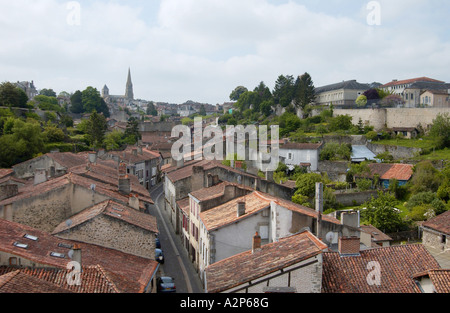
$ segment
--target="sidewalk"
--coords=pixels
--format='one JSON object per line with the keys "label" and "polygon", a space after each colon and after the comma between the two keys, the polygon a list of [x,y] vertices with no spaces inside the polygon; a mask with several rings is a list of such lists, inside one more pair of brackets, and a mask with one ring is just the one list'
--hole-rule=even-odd
{"label": "sidewalk", "polygon": [[444,253],[442,250],[435,249],[430,247],[426,247],[426,248],[430,253],[433,256],[443,269],[450,269],[450,252],[448,251]]}

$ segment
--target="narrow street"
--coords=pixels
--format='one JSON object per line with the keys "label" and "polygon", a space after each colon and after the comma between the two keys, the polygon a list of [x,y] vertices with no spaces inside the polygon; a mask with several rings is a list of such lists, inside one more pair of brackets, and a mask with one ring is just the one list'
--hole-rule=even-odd
{"label": "narrow street", "polygon": [[177,293],[204,293],[202,284],[198,275],[189,259],[186,251],[181,244],[180,238],[176,235],[167,215],[164,211],[164,193],[163,184],[159,184],[150,191],[150,195],[155,203],[155,205],[150,208],[148,213],[156,218],[158,223],[158,228],[160,233],[159,238],[166,262],[160,266],[160,271],[159,276],[169,276],[175,279]]}

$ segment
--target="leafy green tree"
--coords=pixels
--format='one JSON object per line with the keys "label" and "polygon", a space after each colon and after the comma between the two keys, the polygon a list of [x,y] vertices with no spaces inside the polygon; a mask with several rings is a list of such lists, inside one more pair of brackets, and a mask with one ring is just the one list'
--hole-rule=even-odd
{"label": "leafy green tree", "polygon": [[46,142],[51,143],[55,143],[62,142],[65,140],[65,136],[64,131],[53,124],[48,124],[44,129],[43,135]]}
{"label": "leafy green tree", "polygon": [[243,86],[239,86],[235,88],[230,95],[230,100],[234,101],[238,101],[240,97],[243,93],[247,92],[249,90],[245,87]]}
{"label": "leafy green tree", "polygon": [[86,133],[90,142],[90,146],[94,149],[100,149],[103,145],[104,138],[107,128],[107,124],[105,116],[94,111],[91,115],[89,119],[86,123]]}
{"label": "leafy green tree", "polygon": [[297,180],[296,182],[297,190],[294,194],[299,194],[308,197],[314,197],[315,195],[315,189],[316,183],[321,182],[323,182],[323,179],[321,175],[316,173],[305,173],[307,174],[300,175]]}
{"label": "leafy green tree", "polygon": [[439,148],[446,148],[450,147],[450,116],[448,112],[443,114],[439,114],[433,121],[430,131],[430,135],[436,142],[436,146]]}
{"label": "leafy green tree", "polygon": [[26,94],[22,89],[17,87],[13,84],[9,82],[5,82],[0,85],[0,106],[13,107],[26,108],[27,106],[28,98]]}
{"label": "leafy green tree", "polygon": [[427,191],[436,192],[440,186],[443,180],[442,175],[433,165],[430,161],[423,161],[413,166],[413,174],[411,179],[407,184],[411,193],[414,194]]}
{"label": "leafy green tree", "polygon": [[323,161],[328,160],[332,161],[343,160],[350,160],[352,151],[350,147],[346,144],[341,144],[334,142],[330,142],[325,144],[320,153],[320,160]]}
{"label": "leafy green tree", "polygon": [[311,77],[309,73],[305,73],[298,77],[295,83],[294,89],[295,89],[294,93],[295,101],[296,106],[301,107],[299,108],[305,109],[307,105],[308,105],[315,101],[315,89],[314,84]]}
{"label": "leafy green tree", "polygon": [[395,210],[395,206],[398,202],[394,195],[390,193],[378,192],[378,196],[373,198],[361,206],[361,219],[364,224],[370,224],[384,232],[389,233],[403,230],[408,226],[403,220],[398,210]]}
{"label": "leafy green tree", "polygon": [[84,112],[89,113],[91,113],[95,111],[98,113],[103,113],[104,117],[108,117],[110,116],[108,107],[97,89],[93,87],[87,87],[82,93],[82,102],[84,110]]}
{"label": "leafy green tree", "polygon": [[58,101],[56,97],[51,97],[44,95],[39,95],[34,98],[34,100],[39,108],[40,109],[46,111],[53,111],[60,112],[62,111],[62,107],[58,104]]}
{"label": "leafy green tree", "polygon": [[347,115],[340,115],[331,119],[329,127],[331,131],[336,131],[340,130],[345,131],[351,129],[352,125],[353,127],[352,120],[353,119],[351,116]]}
{"label": "leafy green tree", "polygon": [[104,147],[109,151],[117,150],[121,148],[124,143],[124,135],[120,130],[115,130],[105,135],[104,143]]}
{"label": "leafy green tree", "polygon": [[280,136],[285,136],[291,133],[296,131],[301,127],[302,123],[302,122],[299,117],[295,114],[289,112],[285,112],[284,114],[278,117],[278,122],[280,129]]}
{"label": "leafy green tree", "polygon": [[77,90],[71,97],[70,99],[71,101],[71,106],[70,110],[71,112],[77,114],[85,113],[83,105],[82,95],[81,91]]}
{"label": "leafy green tree", "polygon": [[56,92],[52,89],[43,89],[38,93],[41,95],[49,97],[55,97],[56,99]]}
{"label": "leafy green tree", "polygon": [[358,108],[359,107],[365,107],[367,104],[368,99],[367,98],[365,95],[360,95],[356,100],[355,102]]}
{"label": "leafy green tree", "polygon": [[202,104],[200,108],[199,113],[201,116],[206,116],[206,110],[204,105]]}

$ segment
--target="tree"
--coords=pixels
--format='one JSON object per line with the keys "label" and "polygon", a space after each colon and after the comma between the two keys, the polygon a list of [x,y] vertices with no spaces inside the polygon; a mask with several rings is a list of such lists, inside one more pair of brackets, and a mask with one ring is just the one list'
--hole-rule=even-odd
{"label": "tree", "polygon": [[147,108],[146,113],[148,115],[157,116],[158,114],[158,113],[153,102],[150,102]]}
{"label": "tree", "polygon": [[206,110],[204,105],[202,104],[200,108],[199,113],[201,116],[206,116]]}
{"label": "tree", "polygon": [[56,92],[52,89],[42,89],[39,94],[44,96],[51,97],[55,97],[56,99]]}
{"label": "tree", "polygon": [[139,122],[136,118],[132,117],[131,117],[128,121],[124,136],[125,136],[127,143],[132,144],[136,144],[142,137],[139,131]]}
{"label": "tree", "polygon": [[283,107],[287,107],[291,103],[295,96],[295,84],[294,77],[290,75],[284,76],[285,75],[280,75],[275,83],[274,91],[272,92],[275,104],[279,104]]}
{"label": "tree", "polygon": [[430,136],[435,140],[437,148],[446,148],[450,147],[450,116],[448,112],[443,114],[439,113],[433,121],[430,131]]}
{"label": "tree", "polygon": [[91,113],[95,111],[98,113],[103,113],[104,117],[109,117],[109,110],[104,100],[101,96],[99,91],[95,88],[91,87],[87,87],[82,93],[82,100],[83,108],[85,113]]}
{"label": "tree", "polygon": [[367,104],[368,99],[367,98],[365,95],[360,95],[356,100],[355,102],[358,108],[359,107],[365,107]]}
{"label": "tree", "polygon": [[366,96],[367,100],[376,100],[380,99],[380,96],[377,89],[373,88],[364,92],[363,95]]}
{"label": "tree", "polygon": [[5,82],[0,85],[0,106],[12,107],[27,108],[28,97],[22,89],[17,87],[13,84],[9,82]]}
{"label": "tree", "polygon": [[77,90],[71,97],[70,99],[71,101],[71,106],[70,110],[71,112],[76,114],[80,114],[85,112],[84,110],[81,91]]}
{"label": "tree", "polygon": [[423,161],[413,166],[413,174],[411,179],[408,183],[409,189],[413,195],[414,194],[427,191],[436,192],[440,186],[442,182],[442,175],[433,165],[430,161]]}
{"label": "tree", "polygon": [[348,115],[340,115],[336,117],[335,117],[330,120],[330,130],[333,131],[344,130],[342,131],[348,130],[353,126],[352,123],[352,117]]}
{"label": "tree", "polygon": [[234,101],[238,101],[240,97],[243,93],[247,92],[249,90],[246,87],[242,86],[237,86],[230,95],[230,100]]}
{"label": "tree", "polygon": [[376,198],[372,196],[371,200],[362,205],[361,214],[361,219],[363,223],[374,226],[384,232],[394,232],[399,231],[405,229],[406,224],[401,217],[399,211],[395,210],[395,206],[398,202],[394,195],[390,193],[378,192],[378,196]]}
{"label": "tree", "polygon": [[307,174],[300,175],[297,180],[296,182],[297,190],[295,193],[297,195],[299,194],[303,196],[310,197],[310,198],[315,196],[315,189],[316,183],[324,181],[321,175],[316,173],[305,173]]}
{"label": "tree", "polygon": [[105,116],[94,111],[91,115],[89,119],[86,124],[86,133],[88,137],[90,144],[93,149],[97,149],[101,148],[103,144],[104,138],[107,128],[107,124]]}
{"label": "tree", "polygon": [[57,98],[44,95],[39,95],[34,98],[34,100],[37,104],[38,108],[45,111],[54,111],[61,112],[62,110],[61,106],[58,103],[58,102]]}
{"label": "tree", "polygon": [[295,83],[294,89],[295,105],[303,109],[308,105],[315,101],[315,89],[314,84],[311,77],[308,73],[304,73],[304,74],[298,77]]}
{"label": "tree", "polygon": [[320,159],[321,161],[328,160],[332,161],[341,160],[350,160],[352,151],[350,147],[346,144],[341,144],[334,142],[330,142],[325,144],[320,153]]}
{"label": "tree", "polygon": [[392,106],[403,105],[405,104],[405,100],[399,95],[395,94],[385,96],[382,100],[381,103],[382,106]]}
{"label": "tree", "polygon": [[115,130],[105,135],[104,143],[104,147],[109,151],[118,150],[124,143],[124,135],[121,131],[117,130]]}

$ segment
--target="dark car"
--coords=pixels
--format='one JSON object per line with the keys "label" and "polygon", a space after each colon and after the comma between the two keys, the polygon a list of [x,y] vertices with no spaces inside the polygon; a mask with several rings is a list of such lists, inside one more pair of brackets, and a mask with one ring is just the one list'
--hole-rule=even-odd
{"label": "dark car", "polygon": [[162,264],[164,264],[164,255],[162,250],[160,249],[155,249],[155,260]]}
{"label": "dark car", "polygon": [[157,288],[159,293],[172,293],[176,292],[176,288],[175,283],[173,278],[169,277],[159,277],[157,280]]}
{"label": "dark car", "polygon": [[161,245],[160,240],[157,236],[155,240],[156,247],[157,249],[161,249]]}

